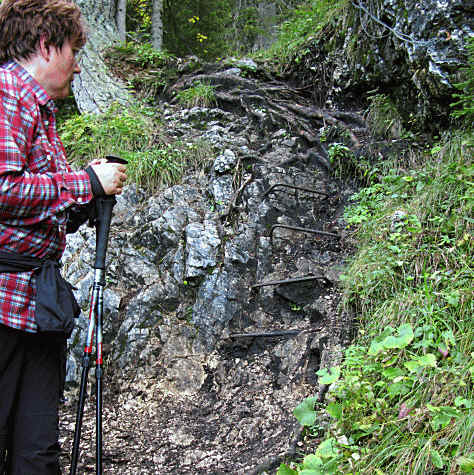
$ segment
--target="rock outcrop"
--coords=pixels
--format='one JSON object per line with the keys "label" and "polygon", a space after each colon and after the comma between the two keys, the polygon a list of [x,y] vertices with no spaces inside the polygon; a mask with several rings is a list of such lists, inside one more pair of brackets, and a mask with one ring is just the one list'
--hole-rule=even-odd
{"label": "rock outcrop", "polygon": [[[437,126],[437,121],[446,121],[449,114],[452,95],[456,91],[453,85],[461,80],[459,66],[467,63],[466,41],[474,36],[474,2],[462,0],[382,0],[354,0],[322,34],[308,41],[306,54],[301,59],[300,66],[290,69],[295,78],[308,77],[308,86],[313,83],[313,94],[316,100],[330,106],[361,102],[368,94],[383,93],[388,95],[396,104],[406,122],[417,120],[426,128]],[[315,74],[320,81],[314,82]]]}
{"label": "rock outcrop", "polygon": [[[293,450],[299,427],[291,412],[303,397],[319,392],[315,373],[322,364],[328,367],[339,359],[342,346],[350,340],[351,317],[337,309],[339,299],[338,276],[344,257],[342,210],[353,189],[349,183],[343,184],[332,174],[324,146],[311,154],[316,142],[301,136],[293,124],[246,115],[246,108],[235,108],[224,100],[214,109],[163,104],[161,112],[171,133],[183,140],[203,138],[214,145],[215,157],[203,164],[203,173],[184,177],[181,183],[148,196],[131,185],[119,198],[114,213],[107,257],[107,284],[104,297],[105,321],[104,346],[110,383],[107,397],[119,402],[125,413],[154,431],[156,439],[148,443],[166,445],[152,456],[145,451],[136,462],[137,472],[121,472],[118,467],[114,473],[251,473],[260,464],[274,464],[287,452]],[[70,340],[67,381],[72,388],[79,378],[94,255],[94,230],[85,226],[69,238],[64,264],[69,280],[78,288],[77,297],[85,312]],[[322,127],[324,117],[332,117],[329,111],[318,111],[311,117],[304,108],[304,126],[308,131]],[[340,118],[333,124],[332,140],[349,140]],[[263,82],[255,80],[255,90],[268,92]],[[347,114],[352,124],[358,114]],[[363,122],[359,117],[356,126],[360,131]],[[154,467],[144,472],[142,466]]]}

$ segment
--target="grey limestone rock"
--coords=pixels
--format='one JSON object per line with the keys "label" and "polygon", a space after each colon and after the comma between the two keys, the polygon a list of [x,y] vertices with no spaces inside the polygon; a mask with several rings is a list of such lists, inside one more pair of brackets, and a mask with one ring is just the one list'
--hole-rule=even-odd
{"label": "grey limestone rock", "polygon": [[[361,90],[371,90],[376,85],[379,90],[389,92],[404,115],[415,114],[420,120],[449,115],[449,106],[454,89],[453,84],[460,81],[459,66],[467,63],[466,41],[474,36],[474,2],[461,0],[383,0],[376,9],[371,1],[359,2],[359,10],[354,5],[354,15],[360,19],[355,25],[347,29],[345,36],[333,54],[327,55],[321,60],[330,62],[334,83],[328,95],[328,105],[333,103],[332,97],[342,97],[351,90],[360,95]],[[355,50],[352,45],[355,40],[359,46]],[[314,68],[320,67],[315,63]]]}
{"label": "grey limestone rock", "polygon": [[222,174],[233,170],[237,162],[237,158],[234,152],[230,149],[226,149],[223,154],[218,155],[214,162],[213,168],[214,172],[218,174]]}
{"label": "grey limestone rock", "polygon": [[214,346],[219,335],[222,331],[225,324],[236,316],[241,308],[239,301],[239,280],[238,276],[225,270],[215,269],[212,274],[208,275],[202,283],[199,289],[195,303],[193,307],[192,322],[199,330],[199,334],[205,347],[210,348]]}
{"label": "grey limestone rock", "polygon": [[209,270],[217,265],[217,254],[221,241],[218,233],[216,224],[210,220],[203,223],[191,223],[187,225],[185,230],[186,234],[186,256],[185,278],[191,278],[203,275]]}
{"label": "grey limestone rock", "polygon": [[209,191],[212,196],[215,203],[216,210],[220,213],[225,211],[232,199],[233,193],[233,177],[230,175],[225,175],[221,176],[218,176],[212,179],[209,185]]}

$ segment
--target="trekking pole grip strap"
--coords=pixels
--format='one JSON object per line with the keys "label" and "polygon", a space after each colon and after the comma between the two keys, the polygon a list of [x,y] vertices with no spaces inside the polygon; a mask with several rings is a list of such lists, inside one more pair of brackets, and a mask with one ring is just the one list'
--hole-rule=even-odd
{"label": "trekking pole grip strap", "polygon": [[103,197],[99,197],[96,204],[97,208],[96,237],[96,258],[94,267],[97,269],[101,269],[105,270],[105,261],[107,250],[109,234],[113,208],[116,202],[116,198],[112,195]]}

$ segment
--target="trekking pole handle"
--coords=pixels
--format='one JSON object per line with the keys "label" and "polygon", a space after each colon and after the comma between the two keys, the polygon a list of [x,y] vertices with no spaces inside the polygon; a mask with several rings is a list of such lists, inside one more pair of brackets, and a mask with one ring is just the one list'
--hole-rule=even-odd
{"label": "trekking pole handle", "polygon": [[[96,232],[96,251],[95,268],[105,270],[105,260],[107,251],[109,234],[113,208],[116,203],[115,195],[108,195],[106,196],[96,198],[97,213]],[[114,163],[127,164],[128,162],[124,159],[109,154],[106,158],[108,163]]]}
{"label": "trekking pole handle", "polygon": [[114,196],[98,197],[96,205],[98,209],[98,215],[96,225],[96,256],[94,268],[105,270],[105,261],[107,250],[111,219],[112,217],[112,211],[116,201]]}

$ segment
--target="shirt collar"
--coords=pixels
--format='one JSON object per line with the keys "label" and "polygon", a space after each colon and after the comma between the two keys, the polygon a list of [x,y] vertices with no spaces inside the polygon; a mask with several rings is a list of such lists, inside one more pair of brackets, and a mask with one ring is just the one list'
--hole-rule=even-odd
{"label": "shirt collar", "polygon": [[24,68],[13,60],[1,66],[6,69],[15,73],[32,92],[37,98],[40,105],[45,107],[49,110],[54,113],[58,110],[53,100],[46,91],[36,79]]}

